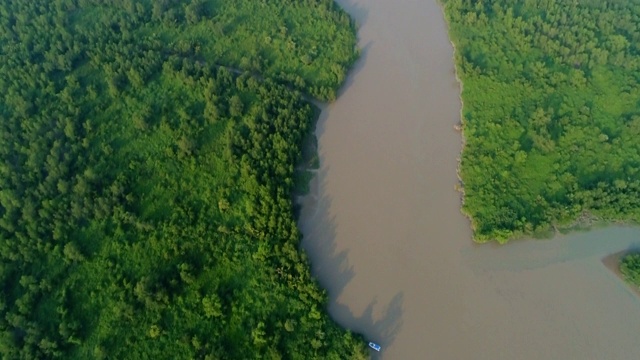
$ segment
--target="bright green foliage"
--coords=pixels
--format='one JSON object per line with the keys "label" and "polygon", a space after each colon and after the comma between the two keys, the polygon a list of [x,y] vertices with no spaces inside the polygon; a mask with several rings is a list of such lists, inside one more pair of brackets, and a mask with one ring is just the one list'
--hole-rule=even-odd
{"label": "bright green foliage", "polygon": [[[326,36],[346,33],[343,45],[355,38],[344,13],[325,0],[276,6],[260,1],[155,1],[25,0],[0,3],[0,276],[0,357],[8,359],[329,359],[360,358],[364,352],[362,339],[336,326],[323,311],[327,297],[310,276],[308,260],[298,249],[300,236],[292,212],[293,169],[300,156],[300,147],[312,120],[313,110],[291,86],[282,85],[279,70],[303,78],[306,85],[292,84],[317,95],[332,94],[342,78],[323,78],[331,66],[344,67],[355,54],[331,61],[333,51],[341,47],[325,39],[317,54],[319,61],[313,71],[287,63],[294,53],[278,45],[264,46],[265,64],[261,78],[220,66],[237,66],[232,60],[247,56],[244,42],[261,29],[260,19],[279,18],[290,21],[311,13],[320,29],[333,28]],[[179,47],[195,33],[210,37],[191,53]],[[295,40],[313,30],[308,21],[288,30]],[[213,24],[223,24],[224,35],[206,32]],[[307,52],[315,44],[311,40],[298,46]],[[245,12],[261,6],[264,10],[254,16]],[[233,31],[232,19],[245,30]],[[233,3],[245,11],[235,13]]]}
{"label": "bright green foliage", "polygon": [[[346,71],[356,57],[356,39],[352,22],[345,12],[339,11],[333,0],[310,0],[303,3],[296,0],[206,0],[174,1],[166,0],[154,1],[149,5],[141,5],[131,0],[121,0],[126,8],[135,8],[128,14],[143,23],[143,36],[160,40],[176,53],[215,61],[219,64],[256,73],[285,82],[298,89],[303,90],[323,100],[335,100],[336,89],[346,77]],[[92,26],[93,17],[87,16],[80,20],[83,25]],[[100,14],[112,9],[110,5],[96,8],[95,13]]]}
{"label": "bright green foliage", "polygon": [[640,4],[632,2],[526,0],[515,3],[504,0],[485,1],[443,0],[456,52],[457,69],[464,86],[463,128],[466,138],[466,146],[462,154],[461,173],[465,194],[464,210],[472,219],[476,241],[496,240],[500,241],[556,227],[571,226],[580,216],[593,215],[605,220],[640,220],[640,78]]}
{"label": "bright green foliage", "polygon": [[636,253],[634,254],[630,254],[623,257],[620,263],[620,270],[624,277],[626,281],[635,286],[640,287],[640,253]]}

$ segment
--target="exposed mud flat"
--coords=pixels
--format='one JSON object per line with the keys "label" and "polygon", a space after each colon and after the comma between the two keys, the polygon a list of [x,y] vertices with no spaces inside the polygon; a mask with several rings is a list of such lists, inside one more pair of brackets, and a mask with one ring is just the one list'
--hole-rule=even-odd
{"label": "exposed mud flat", "polygon": [[460,194],[455,191],[457,159],[461,149],[461,135],[452,128],[460,122],[460,88],[454,73],[453,52],[441,10],[435,0],[341,0],[337,1],[359,21],[362,53],[336,103],[324,106],[316,127],[320,164],[309,195],[303,198],[299,224],[304,235],[303,246],[311,259],[313,272],[330,294],[329,312],[340,323],[383,345],[383,351],[373,358],[403,359],[635,359],[640,353],[640,298],[601,262],[603,257],[628,248],[640,246],[640,228],[614,227],[556,237],[552,240],[522,240],[504,246],[473,244],[468,220],[460,212]]}

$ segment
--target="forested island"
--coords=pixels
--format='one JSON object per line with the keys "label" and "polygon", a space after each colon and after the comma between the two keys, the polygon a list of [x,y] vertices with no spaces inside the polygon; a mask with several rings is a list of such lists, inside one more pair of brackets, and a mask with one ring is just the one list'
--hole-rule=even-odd
{"label": "forested island", "polygon": [[355,29],[350,17],[330,0],[190,0],[18,0],[0,2],[0,87],[3,93],[0,114],[0,357],[7,359],[356,359],[366,357],[362,337],[338,327],[325,313],[326,295],[311,276],[307,258],[299,250],[300,235],[292,211],[293,175],[303,137],[310,131],[315,109],[300,94],[305,93],[324,100],[332,99],[357,55]]}
{"label": "forested island", "polygon": [[463,85],[462,127],[465,143],[459,170],[464,197],[463,210],[471,219],[476,241],[506,241],[513,238],[589,224],[595,221],[621,221],[634,223],[640,220],[640,43],[640,4],[632,1],[574,1],[528,0],[515,3],[507,0],[482,1],[458,0],[442,0],[451,38],[456,48],[455,60],[459,77]]}
{"label": "forested island", "polygon": [[640,290],[640,253],[635,252],[635,253],[628,254],[623,257],[620,262],[620,272],[626,281],[633,286],[638,290]]}

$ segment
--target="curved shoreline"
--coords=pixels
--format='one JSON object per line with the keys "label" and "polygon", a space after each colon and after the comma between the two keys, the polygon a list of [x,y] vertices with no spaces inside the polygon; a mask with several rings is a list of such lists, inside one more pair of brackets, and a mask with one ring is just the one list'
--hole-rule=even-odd
{"label": "curved shoreline", "polygon": [[630,291],[640,298],[640,287],[634,285],[627,282],[624,276],[620,270],[620,261],[627,255],[638,252],[635,250],[631,250],[627,249],[609,255],[602,258],[602,264],[614,274],[623,282],[627,285]]}
{"label": "curved shoreline", "polygon": [[[459,75],[459,64],[455,57],[458,50],[450,32],[450,24],[443,5],[440,0],[436,0],[439,5],[447,27],[447,31],[453,51],[452,62],[453,60],[455,71],[455,78],[460,87],[459,98],[461,106],[460,109],[460,124],[454,126],[454,129],[460,133],[462,149],[458,161],[456,172],[459,182],[454,189],[460,193],[461,201],[461,213],[469,220],[473,234],[473,241],[477,243],[485,243],[493,241],[478,241],[475,237],[476,226],[473,217],[468,212],[464,211],[465,194],[464,183],[460,173],[462,165],[461,158],[466,146],[466,138],[464,132],[465,124],[464,111],[464,100],[462,95],[464,90],[464,84]],[[619,226],[632,225],[637,226],[638,224],[622,221],[612,220],[604,222],[600,219],[589,214],[583,214],[568,225],[561,227],[552,224],[553,233],[553,237],[581,230],[587,231],[610,226]],[[634,252],[631,250],[622,250],[609,255],[602,258],[602,264],[613,273],[622,281],[626,283],[631,291],[640,298],[640,288],[627,283],[619,268],[620,260],[628,254]],[[529,237],[533,234],[523,234],[518,237],[513,238],[503,242],[506,243],[512,240],[521,240]],[[588,217],[584,221],[582,217]]]}
{"label": "curved shoreline", "polygon": [[[627,358],[638,349],[636,335],[640,330],[640,300],[630,297],[627,288],[602,265],[600,258],[640,240],[640,229],[612,228],[560,236],[553,241],[518,241],[502,247],[495,243],[480,246],[473,242],[468,218],[461,212],[461,192],[453,188],[460,181],[458,171],[463,138],[451,128],[462,121],[461,82],[452,75],[457,74],[454,45],[449,37],[441,3],[406,0],[390,3],[377,0],[340,0],[346,10],[357,16],[363,53],[336,102],[324,107],[317,125],[320,164],[311,192],[303,201],[299,226],[303,234],[302,246],[310,259],[313,274],[329,294],[328,312],[340,324],[383,346],[383,351],[374,355],[380,359],[411,359],[426,356],[441,359],[468,359],[479,358],[508,359]],[[608,311],[599,308],[606,303]],[[615,238],[603,243],[602,238]]]}
{"label": "curved shoreline", "polygon": [[465,197],[466,195],[464,186],[464,182],[461,176],[462,156],[466,148],[466,137],[464,131],[465,126],[464,109],[464,100],[462,95],[464,91],[464,84],[459,75],[459,65],[456,60],[457,48],[451,35],[450,25],[444,6],[440,0],[435,0],[438,4],[447,29],[447,34],[450,43],[453,49],[452,57],[452,61],[454,65],[454,75],[460,89],[459,93],[460,109],[459,114],[460,120],[459,124],[454,125],[454,130],[460,133],[461,150],[457,160],[456,174],[459,182],[454,187],[455,190],[460,193],[460,210],[462,214],[469,221],[473,236],[473,240],[477,242],[475,238],[476,225],[474,219],[468,212],[464,211]]}
{"label": "curved shoreline", "polygon": [[453,126],[455,130],[460,132],[462,148],[458,161],[457,174],[460,183],[455,185],[455,189],[461,194],[461,213],[469,220],[473,234],[473,241],[481,244],[485,243],[496,242],[500,244],[505,244],[511,241],[515,241],[534,237],[551,238],[561,234],[571,233],[577,230],[589,230],[604,226],[618,226],[623,225],[640,226],[640,223],[630,219],[604,219],[591,213],[590,209],[583,209],[581,213],[574,218],[567,224],[559,225],[556,221],[559,219],[549,219],[550,223],[547,228],[528,232],[521,230],[514,230],[510,237],[502,240],[490,239],[479,240],[476,236],[477,222],[472,215],[464,209],[466,194],[464,183],[462,176],[462,158],[466,149],[467,141],[465,134],[464,99],[463,95],[464,89],[464,82],[461,78],[460,64],[455,57],[458,51],[454,37],[451,32],[451,25],[445,7],[441,0],[435,0],[440,8],[447,28],[447,35],[453,48],[453,53],[452,58],[455,70],[455,79],[459,83],[460,89],[459,97],[461,106],[460,109],[460,124]]}

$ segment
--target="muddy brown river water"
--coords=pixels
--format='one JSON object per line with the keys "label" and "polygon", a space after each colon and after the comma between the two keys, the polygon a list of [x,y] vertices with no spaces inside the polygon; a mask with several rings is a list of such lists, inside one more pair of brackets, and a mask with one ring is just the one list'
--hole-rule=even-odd
{"label": "muddy brown river water", "polygon": [[601,262],[607,255],[631,248],[640,248],[640,228],[614,227],[542,240],[515,241],[505,246],[473,244],[468,221],[460,213],[460,195],[455,191],[457,159],[461,149],[461,135],[453,130],[460,113],[459,86],[455,80],[453,54],[442,12],[435,0],[341,0],[337,1],[358,21],[362,57],[354,68],[338,100],[324,107],[316,129],[319,142],[320,168],[312,183],[312,192],[303,199],[299,225],[304,235],[303,246],[311,258],[313,272],[330,296],[329,312],[337,322],[382,345],[382,353],[372,353],[373,359],[559,359],[640,359],[640,298]]}

